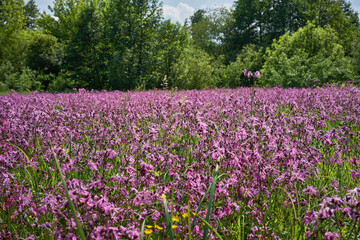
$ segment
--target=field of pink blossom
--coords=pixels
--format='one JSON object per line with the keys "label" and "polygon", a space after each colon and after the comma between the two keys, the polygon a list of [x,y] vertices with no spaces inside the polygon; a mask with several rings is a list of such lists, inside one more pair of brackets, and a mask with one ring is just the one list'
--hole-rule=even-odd
{"label": "field of pink blossom", "polygon": [[0,96],[0,239],[239,239],[360,239],[360,105],[360,89],[355,87],[339,87],[329,86],[324,88],[292,89],[270,88],[253,90],[249,88],[192,91],[102,92],[79,90],[75,93],[52,94],[48,93],[12,94]]}

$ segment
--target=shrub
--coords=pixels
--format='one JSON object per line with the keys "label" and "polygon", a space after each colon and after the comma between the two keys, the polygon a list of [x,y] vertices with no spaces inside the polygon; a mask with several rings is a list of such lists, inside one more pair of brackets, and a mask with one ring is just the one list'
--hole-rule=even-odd
{"label": "shrub", "polygon": [[0,67],[0,91],[6,91],[9,89],[13,89],[17,91],[41,90],[42,85],[37,78],[37,72],[27,67],[23,67],[18,70],[8,61],[5,61]]}
{"label": "shrub", "polygon": [[170,87],[174,88],[176,87],[180,89],[193,89],[212,88],[217,86],[222,74],[221,71],[221,65],[222,67],[221,59],[217,60],[213,58],[207,53],[203,50],[190,45],[189,47],[185,48],[179,58],[177,63],[174,64],[171,75],[170,80],[169,78]]}
{"label": "shrub", "polygon": [[275,40],[270,49],[266,50],[266,60],[262,71],[261,85],[268,86],[280,85],[284,87],[305,87],[312,86],[316,80],[319,84],[330,83],[338,83],[355,79],[354,71],[349,58],[345,56],[343,46],[339,44],[339,40],[334,30],[328,27],[327,28],[317,27],[312,23],[308,23],[305,27],[301,28],[296,32],[292,34],[286,33],[277,41]]}
{"label": "shrub", "polygon": [[243,69],[247,69],[253,72],[258,71],[262,67],[264,60],[263,48],[253,44],[247,44],[243,49],[240,54],[238,54],[236,61],[229,64],[226,69],[226,74],[228,81],[228,86],[232,87],[232,88],[244,86],[252,86],[254,83],[249,81],[249,78],[245,77],[244,78]]}
{"label": "shrub", "polygon": [[46,75],[48,76],[46,77],[53,78],[49,86],[49,91],[55,91],[60,92],[69,91],[78,86],[76,85],[75,81],[72,78],[70,72],[66,71],[67,72],[61,72],[57,75],[59,76],[50,75]]}

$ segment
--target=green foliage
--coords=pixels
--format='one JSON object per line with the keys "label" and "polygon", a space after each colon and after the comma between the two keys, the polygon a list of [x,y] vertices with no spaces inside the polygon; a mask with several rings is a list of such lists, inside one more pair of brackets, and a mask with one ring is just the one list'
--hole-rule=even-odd
{"label": "green foliage", "polygon": [[64,92],[70,91],[74,88],[79,87],[75,84],[77,83],[73,80],[71,72],[70,72],[64,71],[66,72],[60,72],[56,77],[50,74],[51,75],[46,75],[48,78],[53,77],[51,82],[48,88],[51,91]]}
{"label": "green foliage", "polygon": [[[55,0],[51,8],[52,14],[40,13],[34,0],[27,1],[21,0],[2,0],[0,4],[0,88],[7,89],[11,86],[20,89],[37,89],[62,91],[74,87],[92,89],[149,89],[175,87],[189,89],[208,87],[236,87],[252,85],[242,75],[243,68],[253,71],[259,70],[265,61],[264,50],[283,35],[288,36],[306,25],[307,21],[313,21],[314,26],[334,29],[332,34],[306,33],[310,36],[322,35],[328,40],[311,41],[317,50],[316,54],[303,44],[282,43],[286,48],[291,45],[292,49],[273,49],[281,42],[276,43],[266,56],[267,63],[262,84],[267,85],[281,84],[285,86],[311,86],[315,77],[321,79],[322,83],[354,80],[354,75],[348,59],[342,56],[352,56],[351,60],[357,75],[360,76],[360,57],[358,40],[359,22],[358,15],[347,0],[236,0],[232,9],[221,8],[196,11],[183,26],[161,18],[161,5],[158,0]],[[25,80],[24,84],[17,83],[20,79]]]}
{"label": "green foliage", "polygon": [[354,72],[348,57],[345,57],[343,46],[339,44],[339,40],[334,30],[328,27],[327,28],[317,27],[313,23],[309,23],[306,27],[300,29],[292,35],[287,33],[281,37],[278,41],[274,41],[271,49],[267,49],[266,61],[262,70],[261,82],[263,86],[269,86],[280,85],[284,87],[306,87],[314,85],[314,81],[320,79],[320,84],[329,83],[342,82],[354,79]]}
{"label": "green foliage", "polygon": [[318,27],[319,26],[324,27],[329,26],[334,29],[337,33],[339,38],[340,43],[344,46],[345,53],[349,54],[351,50],[351,44],[355,36],[353,35],[359,26],[359,19],[358,15],[351,7],[350,3],[345,0],[340,1],[332,0],[302,0],[303,4],[301,6],[301,12],[303,13],[305,21],[314,21]]}
{"label": "green foliage", "polygon": [[305,26],[308,21],[314,21],[317,26],[325,27],[329,25],[338,33],[340,43],[344,46],[346,55],[350,53],[351,45],[354,38],[354,33],[359,26],[359,20],[358,15],[347,1],[329,0],[285,0],[281,1],[273,0],[239,0],[234,3],[233,16],[233,21],[230,25],[229,31],[224,31],[227,56],[227,60],[233,61],[244,46],[250,43],[259,44],[265,47],[269,47],[274,39],[277,39],[287,32],[292,33]]}
{"label": "green foliage", "polygon": [[25,27],[28,29],[35,29],[36,27],[36,21],[38,18],[40,14],[39,13],[39,9],[38,9],[34,0],[29,0],[24,7],[25,21]]}
{"label": "green foliage", "polygon": [[0,61],[0,65],[4,63],[5,62],[11,62],[13,65],[15,69],[21,69],[26,63],[26,57],[27,49],[31,40],[30,35],[26,32],[22,30],[18,32],[13,32],[12,34],[8,36],[5,42],[1,42],[4,43],[0,46],[1,54]]}
{"label": "green foliage", "polygon": [[9,82],[13,82],[16,80],[16,76],[14,73],[14,68],[10,62],[8,61],[7,61],[0,65],[0,91],[3,92],[9,90]]}
{"label": "green foliage", "polygon": [[129,0],[123,1],[117,0],[109,1],[109,7],[105,17],[106,21],[107,33],[112,59],[109,65],[109,69],[110,81],[112,89],[129,89],[140,86],[143,88],[150,88],[156,86],[156,81],[154,73],[157,68],[157,43],[158,43],[156,31],[159,25],[161,17],[160,6],[156,0]]}
{"label": "green foliage", "polygon": [[20,31],[15,31],[8,35],[6,41],[0,48],[1,52],[0,65],[0,79],[2,91],[10,89],[25,91],[39,89],[39,85],[37,81],[33,77],[35,76],[35,72],[30,69],[26,64],[26,59],[27,49],[29,45],[31,39],[29,34],[22,30],[18,30]]}
{"label": "green foliage", "polygon": [[359,81],[360,75],[360,27],[355,33],[356,38],[355,39],[352,44],[352,54],[351,52],[352,60],[352,65],[353,65],[356,72],[358,76],[357,77]]}
{"label": "green foliage", "polygon": [[41,90],[41,82],[37,80],[37,72],[32,70],[28,67],[24,67],[19,70],[14,68],[14,66],[9,62],[5,62],[4,64],[0,65],[0,91],[5,91],[11,89],[13,89],[17,91],[22,91]]}
{"label": "green foliage", "polygon": [[25,18],[23,7],[24,3],[22,0],[4,0],[0,2],[0,65],[5,61],[10,61],[18,63],[22,56],[23,49],[25,44],[23,40],[25,36],[21,33],[24,26],[24,22]]}
{"label": "green foliage", "polygon": [[201,9],[195,12],[191,18],[191,23],[190,28],[191,38],[194,44],[204,50],[209,54],[216,57],[222,54],[224,50],[223,47],[223,34],[230,21],[231,15],[229,10],[224,7],[205,11]]}
{"label": "green foliage", "polygon": [[213,58],[203,50],[200,49],[191,45],[184,49],[178,60],[178,62],[174,65],[172,74],[170,80],[169,78],[170,87],[174,88],[187,89],[193,89],[212,88],[217,86],[219,79],[216,78],[215,66],[220,64],[217,63],[218,60]]}
{"label": "green foliage", "polygon": [[89,4],[85,5],[79,15],[75,24],[74,33],[70,38],[67,46],[66,65],[66,69],[73,72],[78,83],[79,87],[85,87],[91,89],[102,89],[108,87],[106,82],[107,68],[106,64],[107,64],[106,58],[108,53],[102,41],[104,34],[103,27],[104,29],[103,9],[96,2],[92,1]]}
{"label": "green foliage", "polygon": [[0,61],[0,80],[4,89],[13,89],[18,91],[41,90],[46,89],[50,83],[56,76],[60,70],[60,69],[64,55],[63,47],[54,36],[46,34],[40,31],[22,31],[12,33],[9,37],[7,43],[2,50],[2,54],[6,58],[2,61]]}
{"label": "green foliage", "polygon": [[251,86],[254,84],[248,78],[244,76],[243,72],[244,68],[250,71],[255,72],[261,69],[263,65],[264,61],[264,57],[263,48],[259,46],[253,44],[249,44],[244,47],[240,54],[238,54],[236,61],[232,62],[227,66],[226,70],[226,74],[228,81],[228,86],[234,88],[244,86]]}
{"label": "green foliage", "polygon": [[279,1],[269,0],[239,0],[234,3],[234,8],[232,12],[232,16],[233,20],[230,24],[228,30],[224,32],[225,36],[225,42],[228,61],[234,61],[245,45],[250,44],[260,45],[265,47],[270,46],[273,40],[281,36],[287,31],[295,31],[306,22],[301,13],[299,6],[301,5],[298,1],[290,0]]}
{"label": "green foliage", "polygon": [[188,43],[189,34],[186,28],[181,26],[179,23],[173,24],[170,20],[166,20],[161,23],[157,32],[157,39],[159,39],[159,43],[157,46],[157,57],[153,60],[157,62],[157,67],[153,73],[156,83],[148,84],[149,88],[155,88],[166,87],[161,80],[165,79],[165,75],[167,79],[171,74],[174,65],[178,60],[184,48]]}
{"label": "green foliage", "polygon": [[76,24],[81,12],[85,5],[85,1],[91,2],[91,0],[54,0],[54,6],[50,8],[51,12],[52,12],[53,16],[45,14],[42,17],[39,21],[39,24],[42,29],[56,37],[65,41],[69,40],[73,36],[76,31]]}
{"label": "green foliage", "polygon": [[63,62],[64,54],[64,46],[59,42],[57,38],[51,35],[44,33],[40,31],[34,31],[30,32],[31,36],[31,41],[28,48],[27,61],[28,66],[30,66],[33,70],[40,71],[47,73],[52,73],[56,74],[60,71],[60,67]]}
{"label": "green foliage", "polygon": [[242,48],[244,46],[249,43],[255,42],[256,38],[256,27],[254,23],[256,20],[256,6],[255,8],[256,1],[250,0],[246,0],[240,1],[235,2],[234,7],[235,8],[233,12],[234,24],[233,28],[235,29],[233,37],[234,44],[238,45],[238,48]]}
{"label": "green foliage", "polygon": [[137,86],[138,82],[137,83],[134,70],[132,67],[132,61],[136,59],[131,59],[131,58],[133,54],[129,52],[131,51],[129,50],[128,50],[124,52],[126,53],[121,54],[118,52],[114,53],[109,65],[109,80],[112,87],[112,89],[124,90],[133,89]]}
{"label": "green foliage", "polygon": [[37,90],[41,90],[41,83],[37,80],[36,75],[36,71],[34,71],[28,68],[29,67],[24,67],[26,68],[23,68],[20,74],[16,77],[15,82],[10,82],[10,88],[14,89],[18,91],[26,91]]}
{"label": "green foliage", "polygon": [[16,31],[20,30],[24,27],[24,23],[25,17],[23,8],[24,4],[23,0],[3,0],[1,1],[0,2],[0,37],[1,41],[5,41],[7,39],[3,38]]}

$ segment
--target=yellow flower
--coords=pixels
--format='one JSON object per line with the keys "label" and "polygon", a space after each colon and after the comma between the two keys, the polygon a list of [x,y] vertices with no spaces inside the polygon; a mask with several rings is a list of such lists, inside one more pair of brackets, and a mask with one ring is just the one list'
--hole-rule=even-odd
{"label": "yellow flower", "polygon": [[182,217],[185,218],[189,216],[188,212],[186,212],[182,214]]}
{"label": "yellow flower", "polygon": [[173,216],[172,219],[172,221],[177,222],[179,222],[179,217],[177,216]]}
{"label": "yellow flower", "polygon": [[[161,194],[160,196],[161,200],[163,197]],[[166,200],[166,195],[164,195],[165,197]]]}
{"label": "yellow flower", "polygon": [[147,228],[153,228],[153,226],[151,225],[146,225]]}
{"label": "yellow flower", "polygon": [[172,225],[172,229],[175,229],[179,226],[176,225]]}
{"label": "yellow flower", "polygon": [[155,223],[154,225],[155,227],[156,228],[160,230],[164,229],[163,228],[159,226]]}
{"label": "yellow flower", "polygon": [[145,229],[144,232],[147,236],[148,235],[152,233],[154,231],[150,229]]}

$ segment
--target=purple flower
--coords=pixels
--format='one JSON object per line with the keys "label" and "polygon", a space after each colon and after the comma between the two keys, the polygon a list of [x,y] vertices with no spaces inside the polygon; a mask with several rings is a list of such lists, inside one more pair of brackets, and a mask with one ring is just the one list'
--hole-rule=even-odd
{"label": "purple flower", "polygon": [[35,238],[34,234],[24,239],[25,240],[34,240],[35,239],[34,236]]}
{"label": "purple flower", "polygon": [[316,195],[318,192],[314,187],[310,186],[306,187],[308,188],[303,189],[303,192],[309,195]]}
{"label": "purple flower", "polygon": [[255,226],[249,230],[252,230],[250,231],[254,233],[258,231],[258,227],[256,226]]}
{"label": "purple flower", "polygon": [[354,158],[350,158],[352,159],[350,160],[353,165],[356,166],[358,165],[358,160],[356,156],[352,157]]}
{"label": "purple flower", "polygon": [[350,171],[352,175],[352,176],[351,180],[354,181],[357,176],[360,176],[360,173],[354,170],[350,170]]}
{"label": "purple flower", "polygon": [[337,240],[335,239],[339,238],[339,234],[335,232],[326,232],[325,235],[324,234],[326,240]]}
{"label": "purple flower", "polygon": [[[55,149],[73,202],[81,222],[87,229],[89,238],[100,239],[138,239],[143,218],[147,225],[161,224],[164,230],[154,229],[154,234],[166,234],[164,210],[160,194],[168,195],[168,205],[176,216],[187,211],[188,206],[194,212],[214,179],[214,166],[218,165],[220,169],[215,187],[211,212],[218,218],[225,218],[224,233],[229,235],[227,223],[233,221],[233,211],[244,211],[253,222],[248,238],[261,239],[260,233],[267,232],[267,238],[274,238],[281,233],[275,228],[265,228],[265,218],[276,220],[269,199],[280,197],[279,208],[286,208],[283,212],[292,211],[290,195],[302,218],[296,219],[307,225],[306,237],[326,237],[330,239],[338,238],[337,233],[332,233],[332,222],[338,220],[341,226],[352,226],[359,218],[359,188],[350,189],[359,179],[357,148],[359,134],[350,126],[360,121],[360,90],[355,87],[339,87],[333,86],[320,89],[283,89],[279,88],[257,89],[253,104],[249,99],[249,88],[190,91],[180,91],[170,95],[168,91],[125,92],[115,91],[87,91],[80,89],[75,93],[58,94],[42,93],[0,95],[0,200],[0,209],[8,213],[15,226],[30,228],[48,229],[55,238],[62,239],[75,237],[75,226],[64,191],[57,176],[54,183],[53,175],[58,176],[51,148]],[[353,181],[339,183],[326,177],[328,184],[313,184],[327,174],[318,167],[333,168],[332,164],[344,165],[347,158],[352,167],[351,174]],[[198,218],[193,231],[195,240],[202,237],[201,222]],[[244,78],[253,81],[261,75],[258,71],[253,73],[244,68]],[[186,228],[181,224],[174,230],[176,239],[187,234]],[[7,231],[11,231],[11,237],[6,237],[4,231],[0,229],[0,238],[15,239],[18,233],[7,226]],[[28,160],[18,148],[6,143],[15,145],[30,154]],[[45,213],[51,221],[51,225],[42,218]],[[349,174],[347,169],[339,168],[342,173]],[[23,239],[32,234],[20,233]],[[33,238],[40,238],[36,230]],[[201,216],[206,215],[206,211],[200,211]],[[306,211],[308,203],[312,210]]]}

